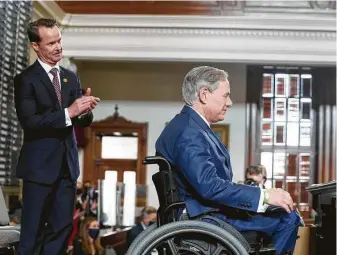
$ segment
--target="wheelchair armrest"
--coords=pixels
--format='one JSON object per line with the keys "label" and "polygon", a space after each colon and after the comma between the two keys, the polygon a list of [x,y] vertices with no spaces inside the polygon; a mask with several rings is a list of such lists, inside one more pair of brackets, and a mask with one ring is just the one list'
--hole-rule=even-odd
{"label": "wheelchair armrest", "polygon": [[147,156],[143,161],[143,163],[144,165],[149,164],[157,164],[159,166],[160,170],[171,170],[171,166],[169,162],[164,158],[160,156]]}
{"label": "wheelchair armrest", "polygon": [[265,212],[266,214],[271,213],[282,213],[286,212],[284,208],[279,206],[268,206],[268,207]]}
{"label": "wheelchair armrest", "polygon": [[173,221],[178,221],[179,219],[179,211],[181,208],[181,213],[183,209],[186,208],[185,202],[181,201],[177,201],[159,210],[158,211],[157,223],[159,227],[160,226],[166,224],[170,222],[169,217],[169,216],[173,217],[170,219]]}

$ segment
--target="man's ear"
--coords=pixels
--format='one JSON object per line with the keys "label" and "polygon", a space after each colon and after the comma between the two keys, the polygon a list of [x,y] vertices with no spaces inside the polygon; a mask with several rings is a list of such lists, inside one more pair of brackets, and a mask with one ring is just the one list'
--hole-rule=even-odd
{"label": "man's ear", "polygon": [[32,41],[31,46],[35,52],[38,52],[39,51],[39,47],[38,43],[34,42],[33,43]]}
{"label": "man's ear", "polygon": [[207,102],[207,92],[208,92],[207,88],[201,88],[199,91],[199,98],[202,104],[206,104]]}

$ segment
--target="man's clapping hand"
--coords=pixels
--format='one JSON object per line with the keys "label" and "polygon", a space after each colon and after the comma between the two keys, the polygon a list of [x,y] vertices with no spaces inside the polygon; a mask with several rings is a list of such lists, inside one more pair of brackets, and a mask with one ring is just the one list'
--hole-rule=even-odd
{"label": "man's clapping hand", "polygon": [[283,208],[289,213],[293,210],[293,201],[289,193],[279,188],[274,188],[270,189],[264,190],[265,194],[265,203],[269,204],[270,205],[279,206]]}
{"label": "man's clapping hand", "polygon": [[68,109],[69,117],[71,118],[87,113],[95,108],[97,104],[100,100],[99,98],[92,96],[91,95],[91,90],[92,89],[88,88],[83,96],[75,100],[72,104]]}

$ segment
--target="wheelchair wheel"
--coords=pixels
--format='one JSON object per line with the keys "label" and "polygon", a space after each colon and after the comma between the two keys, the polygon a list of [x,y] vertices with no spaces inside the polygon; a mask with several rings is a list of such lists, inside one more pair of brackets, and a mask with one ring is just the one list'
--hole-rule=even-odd
{"label": "wheelchair wheel", "polygon": [[[143,239],[149,234],[153,232],[157,227],[157,226],[156,222],[148,227],[138,235],[134,241],[131,244],[128,250],[128,251],[132,251],[133,250],[137,247],[138,247],[141,242],[142,244]],[[126,253],[129,254],[133,254],[131,253]]]}
{"label": "wheelchair wheel", "polygon": [[212,224],[199,221],[182,221],[170,223],[162,226],[151,231],[148,231],[137,240],[137,244],[131,246],[126,255],[150,255],[154,249],[161,255],[240,255],[248,255],[247,251],[237,238],[235,238],[232,234],[221,228]]}

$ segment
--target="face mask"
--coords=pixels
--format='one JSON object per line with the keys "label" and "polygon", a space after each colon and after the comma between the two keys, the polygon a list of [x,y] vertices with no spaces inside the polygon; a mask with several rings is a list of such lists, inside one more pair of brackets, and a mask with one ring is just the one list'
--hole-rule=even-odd
{"label": "face mask", "polygon": [[157,222],[151,221],[147,224],[150,226],[156,223]]}
{"label": "face mask", "polygon": [[99,229],[93,229],[89,228],[88,231],[89,236],[94,239],[96,239],[98,237],[99,233]]}

